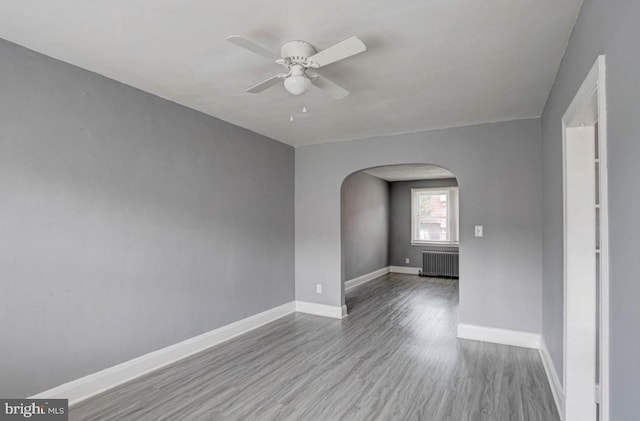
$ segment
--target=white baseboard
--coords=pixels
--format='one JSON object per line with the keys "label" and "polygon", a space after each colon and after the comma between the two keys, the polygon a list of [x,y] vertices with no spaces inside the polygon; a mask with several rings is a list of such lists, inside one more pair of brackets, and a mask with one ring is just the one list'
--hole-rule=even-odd
{"label": "white baseboard", "polygon": [[467,339],[521,347],[535,349],[539,351],[543,365],[560,419],[564,421],[564,408],[565,396],[562,384],[560,381],[552,359],[541,335],[527,332],[485,327],[461,323],[458,324],[457,337],[463,339]]}
{"label": "white baseboard", "polygon": [[295,301],[295,310],[298,312],[327,317],[341,319],[345,317],[347,313],[347,309],[346,305],[341,306],[334,306],[309,302],[301,301]]}
{"label": "white baseboard", "polygon": [[394,266],[390,266],[390,272],[393,273],[407,274],[418,275],[421,268],[417,267]]}
{"label": "white baseboard", "polygon": [[539,350],[543,364],[558,412],[561,420],[564,420],[564,408],[565,396],[563,386],[558,377],[556,369],[545,342],[544,339],[541,339]]}
{"label": "white baseboard", "polygon": [[178,361],[280,318],[296,311],[296,302],[290,302],[268,310],[161,349],[149,353],[125,362],[31,396],[31,399],[60,398],[69,400],[69,405],[74,405],[81,401],[143,375]]}
{"label": "white baseboard", "polygon": [[366,283],[374,279],[389,273],[391,267],[387,266],[372,272],[352,279],[345,282],[345,290],[349,290],[358,286]]}
{"label": "white baseboard", "polygon": [[459,322],[457,330],[457,337],[463,339],[467,339],[528,348],[536,349],[540,349],[541,335],[533,333],[520,331],[486,327],[467,324]]}

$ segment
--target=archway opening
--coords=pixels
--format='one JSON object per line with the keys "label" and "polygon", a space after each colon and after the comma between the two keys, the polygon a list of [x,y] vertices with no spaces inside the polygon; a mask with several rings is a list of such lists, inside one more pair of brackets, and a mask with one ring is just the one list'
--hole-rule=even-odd
{"label": "archway opening", "polygon": [[459,279],[459,185],[455,174],[443,167],[432,164],[399,164],[363,169],[348,175],[341,185],[341,257],[342,301],[350,313],[358,304],[358,294],[350,293],[376,279],[393,273],[416,277],[420,275],[427,277]]}

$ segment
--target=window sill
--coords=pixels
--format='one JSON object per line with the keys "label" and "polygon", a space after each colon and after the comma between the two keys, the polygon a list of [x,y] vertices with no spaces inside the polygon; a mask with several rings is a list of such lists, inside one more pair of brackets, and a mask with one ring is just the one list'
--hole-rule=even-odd
{"label": "window sill", "polygon": [[459,247],[459,243],[450,243],[428,242],[411,242],[410,245],[414,247],[434,247],[453,248],[457,248]]}

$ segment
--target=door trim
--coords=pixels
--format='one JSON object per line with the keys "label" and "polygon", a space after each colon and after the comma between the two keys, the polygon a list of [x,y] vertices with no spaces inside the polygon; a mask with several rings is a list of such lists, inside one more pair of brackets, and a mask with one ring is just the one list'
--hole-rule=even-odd
{"label": "door trim", "polygon": [[[576,119],[587,108],[592,108],[597,114],[597,126],[599,167],[600,175],[599,189],[600,235],[600,336],[599,340],[600,358],[599,384],[600,396],[600,421],[609,421],[610,403],[609,391],[610,377],[609,371],[610,363],[609,338],[609,290],[610,286],[609,273],[608,182],[607,147],[606,63],[604,55],[599,55],[583,83],[562,118],[563,152],[563,217],[564,232],[563,237],[564,245],[563,262],[564,272],[563,276],[564,292],[564,344],[563,349],[565,374],[562,378],[566,396],[566,372],[567,334],[566,327],[567,319],[566,292],[567,288],[566,217],[567,192],[566,187],[566,151],[567,129],[570,123]],[[597,98],[596,104],[589,107],[589,102],[593,97]]]}

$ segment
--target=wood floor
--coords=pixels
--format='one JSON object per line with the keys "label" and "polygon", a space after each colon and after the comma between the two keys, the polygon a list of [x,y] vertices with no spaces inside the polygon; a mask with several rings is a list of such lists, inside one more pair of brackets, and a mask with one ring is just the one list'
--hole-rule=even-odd
{"label": "wood floor", "polygon": [[559,420],[539,355],[535,350],[456,339],[457,307],[457,281],[425,278],[410,275],[390,274],[351,290],[347,295],[348,317],[342,321],[297,313],[286,317],[187,359],[83,402],[70,409],[70,420],[320,420],[389,420],[480,421]]}

